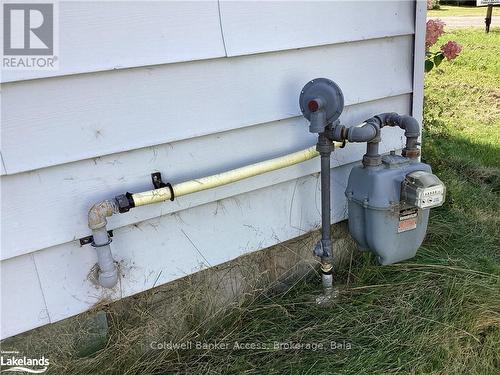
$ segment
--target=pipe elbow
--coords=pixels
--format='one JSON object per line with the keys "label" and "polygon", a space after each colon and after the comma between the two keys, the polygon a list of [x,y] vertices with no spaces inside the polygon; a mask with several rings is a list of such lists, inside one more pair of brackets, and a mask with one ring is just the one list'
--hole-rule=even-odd
{"label": "pipe elbow", "polygon": [[379,130],[377,125],[369,120],[360,126],[358,126],[349,128],[347,132],[347,138],[349,142],[368,142],[377,137]]}
{"label": "pipe elbow", "polygon": [[417,120],[411,116],[407,115],[400,115],[396,113],[386,113],[376,116],[380,118],[382,125],[380,126],[390,126],[392,127],[397,126],[404,130],[405,130],[405,136],[408,138],[417,138],[420,134],[420,126]]}
{"label": "pipe elbow", "polygon": [[109,200],[107,200],[94,204],[90,209],[88,213],[88,224],[89,228],[93,230],[102,228],[106,226],[107,222],[106,218],[111,216],[118,211],[118,207],[114,202]]}
{"label": "pipe elbow", "polygon": [[420,134],[420,126],[417,120],[411,116],[405,115],[404,115],[400,117],[400,127],[405,130],[405,136],[408,138],[417,138]]}

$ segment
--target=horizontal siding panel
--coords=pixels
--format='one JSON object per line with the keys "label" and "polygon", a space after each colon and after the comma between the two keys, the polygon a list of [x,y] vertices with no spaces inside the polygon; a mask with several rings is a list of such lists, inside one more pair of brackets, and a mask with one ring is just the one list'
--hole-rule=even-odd
{"label": "horizontal siding panel", "polygon": [[232,56],[345,42],[390,36],[410,34],[414,32],[414,2],[405,0],[400,1],[229,1],[222,0],[220,4],[222,29],[224,33],[224,39],[228,56]]}
{"label": "horizontal siding panel", "polygon": [[2,154],[9,174],[140,148],[292,117],[299,115],[298,95],[303,85],[312,78],[324,76],[335,80],[344,91],[346,105],[412,92],[412,61],[413,35],[405,36],[275,53],[166,65],[109,72],[20,82],[3,85],[2,140]]}
{"label": "horizontal siding panel", "polygon": [[48,312],[46,308],[44,299],[33,257],[31,254],[19,257],[0,262],[1,296],[1,320],[0,340],[28,330],[37,327],[50,323]]}
{"label": "horizontal siding panel", "polygon": [[[267,247],[317,228],[320,222],[320,203],[319,180],[316,174],[245,194],[204,205],[172,215],[167,215],[116,231],[112,246],[113,253],[120,266],[121,280],[113,292],[94,285],[89,275],[96,262],[95,250],[89,247],[80,248],[73,242],[35,253],[40,279],[52,321],[56,321],[84,311],[102,301],[122,298],[182,277],[204,268],[217,265],[246,253]],[[333,198],[333,222],[345,219],[346,204],[343,192],[351,164],[333,170],[332,180]]]}
{"label": "horizontal siding panel", "polygon": [[226,56],[221,33],[217,1],[208,1],[115,1],[95,2],[65,1],[59,2],[59,69],[54,71],[2,71],[2,82],[126,68],[147,65],[152,65],[212,58]]}
{"label": "horizontal siding panel", "polygon": [[[165,180],[175,183],[235,168],[305,148],[315,143],[316,137],[308,132],[308,126],[302,117],[285,120],[143,149],[13,175],[2,176],[1,228],[2,232],[2,260],[18,255],[74,240],[90,234],[87,225],[87,212],[89,207],[96,202],[128,191],[135,192],[152,189],[150,173],[161,171]],[[185,209],[299,177],[319,171],[319,160],[313,160],[303,164],[250,179],[223,187],[179,198],[172,202],[137,208],[126,214],[114,216],[110,220],[109,228],[116,228]],[[347,107],[340,119],[347,125],[354,125],[375,114],[387,111],[410,113],[411,95],[403,95]],[[349,144],[346,148],[337,150],[333,157],[333,165],[337,166],[359,160],[366,147],[362,144]],[[403,143],[403,132],[399,129],[384,129],[381,149],[385,151],[401,147]]]}

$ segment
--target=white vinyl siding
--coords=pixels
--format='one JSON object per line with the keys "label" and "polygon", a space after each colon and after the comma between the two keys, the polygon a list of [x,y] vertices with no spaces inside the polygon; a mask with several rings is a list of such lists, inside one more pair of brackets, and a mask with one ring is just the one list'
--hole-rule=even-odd
{"label": "white vinyl siding", "polygon": [[[93,247],[79,245],[78,239],[91,234],[87,226],[87,211],[93,203],[119,194],[152,189],[150,174],[159,171],[165,180],[175,183],[231,169],[309,147],[316,142],[298,108],[298,95],[304,83],[321,75],[335,80],[344,91],[346,106],[341,121],[352,126],[377,113],[390,111],[421,116],[423,75],[421,65],[414,69],[414,59],[422,55],[426,4],[411,1],[255,2],[198,1],[186,2],[60,2],[60,70],[51,72],[2,72],[1,105],[1,251],[2,291],[10,299],[2,298],[2,338],[85,311],[100,301],[125,297],[256,250],[284,241],[317,228],[320,222],[319,205],[318,159],[214,189],[159,204],[141,207],[109,219],[109,229],[114,229],[113,255],[120,262],[121,280],[112,292],[93,285],[91,276],[96,257]],[[333,223],[347,218],[344,191],[350,168],[363,157],[365,145],[351,144],[332,155],[332,187]],[[405,142],[401,129],[383,129],[381,152],[400,149]],[[22,287],[25,298],[18,297],[13,288]]]}

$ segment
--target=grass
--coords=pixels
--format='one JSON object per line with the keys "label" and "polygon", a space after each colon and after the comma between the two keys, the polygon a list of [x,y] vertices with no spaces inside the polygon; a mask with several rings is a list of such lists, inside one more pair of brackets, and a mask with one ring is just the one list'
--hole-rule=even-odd
{"label": "grass", "polygon": [[[461,6],[441,5],[439,9],[429,10],[427,13],[428,17],[436,17],[459,16],[479,16],[486,17],[486,7],[465,6]],[[497,10],[494,6],[493,11],[493,16],[498,15]]]}
{"label": "grass", "polygon": [[[500,178],[500,62],[500,29],[494,29],[488,36],[479,30],[458,30],[445,36],[464,45],[463,55],[451,63],[445,62],[426,76],[425,93],[423,156],[448,187],[446,205],[432,211],[427,239],[414,259],[389,266],[379,267],[369,253],[355,256],[349,269],[335,276],[341,297],[329,306],[319,306],[312,301],[319,289],[317,274],[300,281],[281,293],[261,292],[228,312],[214,314],[210,320],[192,313],[190,333],[174,341],[227,342],[231,349],[221,348],[148,351],[142,350],[151,326],[143,323],[152,313],[148,304],[132,309],[144,319],[138,324],[112,320],[112,334],[106,348],[87,358],[73,358],[64,364],[64,373],[153,374],[188,373],[224,374],[228,373],[303,374],[428,374],[498,374],[500,366]],[[289,349],[273,347],[275,343],[300,343],[309,347]],[[154,329],[167,337],[165,320],[156,319]],[[246,344],[254,343],[255,347],[234,349],[235,343]]]}

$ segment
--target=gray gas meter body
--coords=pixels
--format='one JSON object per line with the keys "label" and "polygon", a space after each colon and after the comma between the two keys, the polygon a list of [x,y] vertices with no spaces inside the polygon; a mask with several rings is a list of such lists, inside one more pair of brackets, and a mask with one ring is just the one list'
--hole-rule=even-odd
{"label": "gray gas meter body", "polygon": [[377,255],[379,263],[385,265],[412,258],[421,244],[426,234],[430,208],[441,205],[444,200],[445,191],[444,186],[438,178],[431,173],[431,169],[429,165],[400,156],[394,155],[384,155],[381,165],[373,167],[357,166],[351,170],[345,195],[348,201],[349,223],[350,233],[362,250],[370,250]]}

